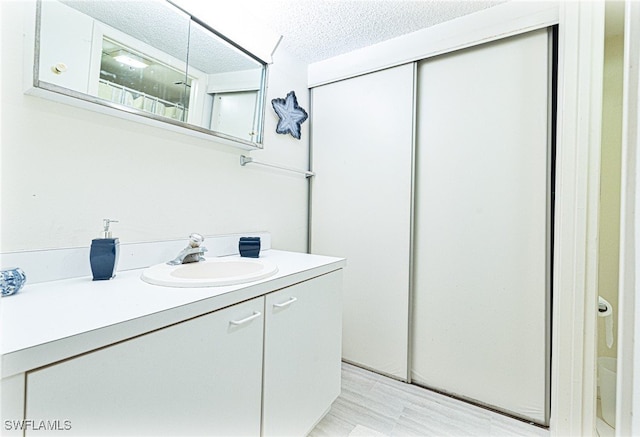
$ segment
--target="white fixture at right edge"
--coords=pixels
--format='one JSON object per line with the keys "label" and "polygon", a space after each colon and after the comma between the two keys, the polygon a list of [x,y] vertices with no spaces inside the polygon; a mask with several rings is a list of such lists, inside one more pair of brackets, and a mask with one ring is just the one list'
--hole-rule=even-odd
{"label": "white fixture at right edge", "polygon": [[598,379],[600,391],[602,418],[609,425],[615,429],[616,425],[616,389],[617,367],[617,359],[610,357],[598,357]]}
{"label": "white fixture at right edge", "polygon": [[193,263],[176,265],[160,264],[145,269],[142,274],[141,279],[146,282],[155,285],[184,288],[226,286],[247,283],[267,278],[277,273],[278,269],[277,265],[265,259],[234,257],[208,258],[204,261]]}

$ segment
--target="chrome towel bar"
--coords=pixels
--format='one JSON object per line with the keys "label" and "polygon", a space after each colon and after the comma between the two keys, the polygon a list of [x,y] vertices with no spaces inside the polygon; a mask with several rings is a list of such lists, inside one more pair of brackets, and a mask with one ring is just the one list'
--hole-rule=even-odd
{"label": "chrome towel bar", "polygon": [[293,172],[302,174],[308,178],[316,175],[311,171],[301,170],[285,166],[277,165],[258,161],[250,157],[241,154],[240,159],[240,165],[243,166],[250,163],[266,166],[279,169]]}

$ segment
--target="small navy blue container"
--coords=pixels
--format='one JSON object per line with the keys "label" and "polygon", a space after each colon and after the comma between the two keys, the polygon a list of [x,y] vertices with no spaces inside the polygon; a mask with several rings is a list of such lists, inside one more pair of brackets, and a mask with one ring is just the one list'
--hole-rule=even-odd
{"label": "small navy blue container", "polygon": [[93,276],[93,280],[107,280],[112,279],[115,275],[119,254],[119,238],[100,238],[98,239],[93,239],[92,242],[90,252],[90,263]]}
{"label": "small navy blue container", "polygon": [[260,241],[260,237],[241,237],[239,241],[239,251],[241,257],[245,257],[258,258],[259,256],[261,245]]}

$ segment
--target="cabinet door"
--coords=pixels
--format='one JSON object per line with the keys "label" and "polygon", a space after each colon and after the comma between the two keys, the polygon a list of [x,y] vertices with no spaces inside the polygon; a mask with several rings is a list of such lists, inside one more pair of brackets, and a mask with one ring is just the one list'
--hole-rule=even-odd
{"label": "cabinet door", "polygon": [[211,120],[211,129],[220,132],[249,141],[254,141],[255,133],[254,131],[256,111],[255,109],[258,96],[258,91],[246,91],[242,92],[226,92],[214,94],[213,112]]}
{"label": "cabinet door", "polygon": [[341,297],[342,269],[276,292],[266,296],[265,314],[265,347],[263,397],[263,436],[305,436],[328,410],[340,392],[341,360]]}
{"label": "cabinet door", "polygon": [[[42,6],[41,33],[40,40],[39,79],[66,88],[83,93],[87,93],[89,80],[92,51],[93,19],[81,13],[70,7],[56,1],[43,1]],[[53,67],[60,63],[64,64],[68,67],[66,71],[56,73]]]}
{"label": "cabinet door", "polygon": [[71,428],[64,435],[137,435],[260,435],[263,319],[264,301],[261,297],[63,362],[27,374],[26,419],[68,422]]}

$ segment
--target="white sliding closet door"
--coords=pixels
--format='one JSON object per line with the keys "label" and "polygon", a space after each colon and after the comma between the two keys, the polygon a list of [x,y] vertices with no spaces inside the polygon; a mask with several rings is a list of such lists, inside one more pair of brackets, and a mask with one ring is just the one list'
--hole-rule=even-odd
{"label": "white sliding closet door", "polygon": [[459,396],[541,424],[548,424],[549,368],[549,231],[549,102],[550,78],[549,37],[545,29],[422,61],[418,68],[417,171],[415,274],[412,355],[412,382]]}
{"label": "white sliding closet door", "polygon": [[317,174],[312,183],[311,253],[347,257],[347,266],[344,270],[343,321],[343,358],[350,362],[403,379],[407,379],[408,329],[408,301],[410,246],[414,65],[406,65],[314,88],[312,92],[312,168]]}

